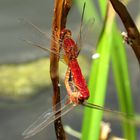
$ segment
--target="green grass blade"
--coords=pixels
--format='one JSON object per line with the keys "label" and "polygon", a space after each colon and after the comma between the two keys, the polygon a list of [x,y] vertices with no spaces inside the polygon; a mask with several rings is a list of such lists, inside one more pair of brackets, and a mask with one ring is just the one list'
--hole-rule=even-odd
{"label": "green grass blade", "polygon": [[[125,50],[122,39],[119,32],[115,31],[115,36],[113,36],[114,40],[115,40],[113,49],[112,50],[112,63],[114,76],[117,90],[118,94],[118,100],[120,108],[121,111],[126,113],[127,114],[134,114],[134,109],[132,99],[131,85],[129,77],[127,62],[125,51]],[[124,137],[129,140],[136,140],[136,127],[131,124],[123,122],[123,127]]]}
{"label": "green grass blade", "polygon": [[100,8],[100,10],[102,17],[105,17],[106,12],[107,2],[106,0],[102,1],[104,0],[100,0],[98,1]]}
{"label": "green grass blade", "polygon": [[100,19],[99,18],[99,13],[98,15],[97,10],[92,0],[85,0],[87,1],[83,0],[75,0],[76,5],[77,3],[78,8],[80,11],[80,13],[82,13],[84,2],[86,2],[86,6],[84,16],[84,21],[86,21],[86,22],[90,19],[91,19],[95,18],[97,23],[99,23]]}
{"label": "green grass blade", "polygon": [[[90,102],[103,106],[106,92],[107,81],[109,68],[110,50],[111,48],[108,41],[106,41],[106,35],[104,35],[98,47],[99,47],[99,51],[98,51],[103,57],[100,58],[100,60],[96,60],[92,65],[91,76],[90,75],[89,86],[90,93],[91,95],[89,101]],[[102,113],[104,113],[100,111],[87,108],[85,110],[85,114],[83,122],[82,135],[82,140],[93,140],[93,136],[94,138],[94,140],[98,140],[100,131],[100,122],[102,118]]]}
{"label": "green grass blade", "polygon": [[[93,62],[91,68],[91,72],[89,82],[89,88],[91,95],[89,102],[90,102],[103,106],[104,102],[107,84],[107,80],[109,71],[109,64],[111,58],[113,62],[113,70],[117,89],[118,93],[118,97],[120,105],[121,111],[122,111],[128,114],[134,114],[132,99],[131,89],[127,65],[124,47],[122,43],[122,40],[118,33],[117,28],[113,21],[110,17],[112,13],[110,12],[108,16],[110,21],[106,23],[106,27],[100,39],[98,44],[98,48],[97,52],[102,56],[101,58]],[[92,110],[88,108],[85,109],[85,114],[83,122],[82,133],[82,140],[97,140],[99,139],[100,127],[100,122],[102,118],[103,113],[100,111],[96,110]],[[136,134],[135,127],[127,123],[123,123],[123,129],[125,138],[129,140],[135,140],[136,138]],[[89,9],[87,4],[85,8],[89,10],[85,13],[86,17],[85,21],[86,21],[92,17],[91,15],[95,12],[94,18],[95,16],[96,21],[99,21],[98,15],[94,6],[92,10],[90,9],[93,5],[91,2],[90,5]],[[99,0],[100,7],[101,13],[104,18],[105,15],[106,5],[106,1]],[[84,1],[77,1],[79,6],[82,9]],[[88,0],[88,3],[92,1]],[[118,51],[116,51],[116,46],[117,48]]]}
{"label": "green grass blade", "polygon": [[[97,51],[100,55],[101,56],[100,59],[94,61],[92,65],[90,77],[89,82],[89,88],[91,96],[90,97],[89,102],[103,106],[104,104],[105,96],[106,92],[108,75],[109,71],[109,65],[111,53],[112,42],[112,38],[111,34],[112,32],[112,28],[113,18],[109,18],[109,19],[106,24],[104,32],[102,32],[102,34],[98,44],[98,48]],[[83,122],[82,135],[82,140],[93,140],[94,137],[94,140],[98,140],[99,139],[100,127],[100,123],[102,118],[103,112],[99,111],[100,110],[95,110],[87,108],[85,110],[85,114]]]}

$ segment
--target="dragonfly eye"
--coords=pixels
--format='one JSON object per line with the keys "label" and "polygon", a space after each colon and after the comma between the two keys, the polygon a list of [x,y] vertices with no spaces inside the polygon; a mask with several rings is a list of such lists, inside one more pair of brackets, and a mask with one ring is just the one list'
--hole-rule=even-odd
{"label": "dragonfly eye", "polygon": [[85,100],[81,98],[78,98],[79,104],[82,104]]}

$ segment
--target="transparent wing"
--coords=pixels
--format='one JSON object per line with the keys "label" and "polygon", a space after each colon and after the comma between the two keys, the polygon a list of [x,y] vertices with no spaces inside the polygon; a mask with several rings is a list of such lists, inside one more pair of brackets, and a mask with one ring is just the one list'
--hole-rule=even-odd
{"label": "transparent wing", "polygon": [[37,26],[30,21],[22,18],[19,19],[20,24],[22,24],[25,28],[26,31],[23,37],[30,38],[28,39],[33,41],[33,42],[35,41],[40,43],[40,42],[45,44],[47,48],[48,46],[49,44],[50,46],[50,43],[52,40],[56,42],[55,43],[59,45],[59,40],[55,37],[51,35],[50,31],[46,32],[45,33],[44,29],[42,30]]}
{"label": "transparent wing", "polygon": [[90,60],[92,59],[96,60],[94,59],[99,59],[101,56],[102,55],[98,53],[97,50],[96,46],[97,42],[96,41],[98,40],[97,37],[98,36],[96,32],[96,34],[95,37],[93,33],[98,31],[95,30],[94,32],[94,25],[95,19],[93,18],[91,19],[89,19],[89,21],[81,25],[83,26],[80,29],[80,30],[77,41],[76,42],[77,45],[79,49],[79,53],[84,55],[85,56]]}
{"label": "transparent wing", "polygon": [[23,38],[23,42],[24,41],[27,43],[32,46],[37,47],[45,51],[48,51],[50,53],[51,52],[59,56],[59,55],[56,51],[50,50],[50,49],[45,47],[45,46],[42,45],[44,44],[40,44],[37,42],[33,42],[28,40],[24,40]]}
{"label": "transparent wing", "polygon": [[[68,97],[65,97],[61,102],[62,108],[61,108],[54,112],[52,107],[51,111],[44,112],[36,121],[25,130],[22,135],[26,138],[28,138],[34,135],[42,130],[46,127],[51,123],[57,119],[61,116],[65,115],[67,113],[75,107],[76,105],[72,103],[70,103]],[[112,110],[108,108],[102,107],[101,106],[86,102],[85,100],[84,102],[80,104],[82,105],[89,108],[95,109],[100,111],[104,111],[104,113],[109,119],[123,121],[139,126],[140,126],[140,121],[137,117],[136,119],[133,114],[126,114],[122,112]],[[60,104],[60,103],[56,105],[57,108]],[[61,110],[61,114],[60,112]]]}
{"label": "transparent wing", "polygon": [[67,113],[75,107],[76,105],[72,103],[70,103],[68,97],[65,97],[62,101],[55,106],[55,108],[58,108],[60,105],[61,103],[62,108],[61,108],[56,111],[52,111],[54,110],[52,107],[52,109],[48,111],[43,113],[36,121],[25,130],[22,134],[25,138],[28,138],[34,135],[42,130],[46,127],[51,123],[57,119],[61,116],[65,115]]}
{"label": "transparent wing", "polygon": [[130,124],[135,125],[140,127],[140,121],[138,117],[136,117],[132,114],[127,114],[123,112],[118,111],[107,108],[97,105],[90,103],[86,101],[85,101],[80,105],[82,105],[89,108],[96,109],[102,111],[104,111],[104,115],[107,116],[108,119],[113,120],[124,121]]}
{"label": "transparent wing", "polygon": [[60,61],[64,63],[65,64],[67,64],[64,58],[65,57],[64,53],[58,53],[54,50],[49,50],[51,49],[47,48],[41,44],[37,43],[38,42],[33,42],[28,40],[24,40],[23,38],[23,42],[24,41],[30,45],[41,49],[50,53],[50,52],[58,56]]}
{"label": "transparent wing", "polygon": [[79,31],[78,38],[76,43],[79,47],[79,51],[80,53],[80,49],[82,44],[81,40],[82,42],[82,35],[81,37],[82,33],[83,25],[84,14],[85,10],[86,2],[84,2],[82,14],[81,18],[81,22]]}
{"label": "transparent wing", "polygon": [[[93,58],[91,59],[95,59],[99,58],[100,54],[96,52],[97,47],[96,49],[96,43],[98,42],[96,42],[98,39],[99,33],[100,35],[99,29],[102,29],[98,27],[100,27],[100,25],[94,25],[95,21],[95,18],[94,17],[89,19],[84,24],[84,15],[86,7],[86,2],[84,2],[83,9],[82,13],[81,18],[80,26],[78,36],[76,43],[79,49],[79,53],[78,54],[81,52],[88,55],[88,58],[90,55],[90,59]],[[97,33],[96,34],[96,35],[93,34]]]}
{"label": "transparent wing", "polygon": [[[90,38],[93,37],[93,31],[95,19],[93,18],[94,19],[89,19],[88,22],[84,23],[84,24],[82,23],[80,27],[80,29],[76,43],[78,45],[79,49],[80,52],[82,49],[90,52],[91,48],[95,53],[96,48],[93,46],[93,41],[92,43],[90,42],[94,40]],[[81,22],[83,22],[82,20]],[[87,46],[88,44],[88,48]],[[83,18],[82,19],[83,21]]]}
{"label": "transparent wing", "polygon": [[[50,34],[49,33],[42,30],[37,26],[30,21],[29,21],[25,19],[20,18],[19,20],[22,25],[24,26],[26,31],[25,31],[21,37],[22,42],[23,41],[25,41],[29,44],[36,47],[41,48],[41,49],[46,51],[50,53],[50,52],[56,54],[64,64],[65,62],[64,57],[65,59],[65,53],[63,49],[61,49],[60,53],[59,51],[59,55],[55,50],[50,50],[50,44],[52,40],[55,41],[56,45],[59,45],[61,41],[62,40],[57,39]],[[92,19],[91,19],[86,23],[83,26],[83,23],[81,23],[80,28],[80,29],[77,42],[76,42],[79,48],[79,53],[82,49],[83,50],[82,53],[87,54],[88,54],[88,58],[90,55],[90,58],[94,58],[95,59],[94,55],[95,56],[97,56],[98,55],[98,57],[96,57],[96,60],[99,56],[99,55],[95,53],[95,47],[93,47],[93,45],[86,44],[86,41],[88,41],[87,36],[92,32],[91,27],[93,27],[94,22],[95,22],[94,18]],[[82,17],[81,22],[82,22],[83,19]],[[92,53],[94,56],[92,57]],[[84,46],[84,47],[81,46],[85,45]],[[84,10],[84,7],[83,8]]]}
{"label": "transparent wing", "polygon": [[56,50],[52,50],[50,49],[51,41],[55,41],[56,45],[58,45],[59,48],[59,46],[60,40],[56,39],[57,38],[53,36],[48,33],[45,32],[38,27],[36,25],[29,21],[24,19],[18,19],[21,21],[19,22],[23,24],[23,26],[25,26],[27,28],[28,32],[29,32],[27,36],[23,36],[21,40],[24,41],[30,45],[35,47],[40,48],[43,50],[48,52],[49,54],[50,52],[55,54],[58,55],[58,56],[63,63],[65,63],[64,58],[64,56],[65,54],[63,49],[62,48],[60,53],[55,52],[57,51]]}

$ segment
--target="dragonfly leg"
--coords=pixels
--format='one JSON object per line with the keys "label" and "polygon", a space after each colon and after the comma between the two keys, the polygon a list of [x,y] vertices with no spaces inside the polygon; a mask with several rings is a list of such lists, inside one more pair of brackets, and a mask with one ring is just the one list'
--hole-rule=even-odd
{"label": "dragonfly leg", "polygon": [[70,68],[68,67],[65,78],[65,84],[68,94],[70,101],[71,102],[77,105],[78,103],[79,105],[79,99],[78,98],[80,94],[79,90],[77,89],[73,82],[73,79],[71,73]]}

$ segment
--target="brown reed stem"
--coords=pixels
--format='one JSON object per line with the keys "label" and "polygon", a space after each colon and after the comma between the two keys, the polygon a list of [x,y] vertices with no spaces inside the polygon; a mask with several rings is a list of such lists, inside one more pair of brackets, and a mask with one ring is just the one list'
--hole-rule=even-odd
{"label": "brown reed stem", "polygon": [[[67,16],[72,4],[72,0],[55,0],[54,11],[53,21],[52,26],[52,39],[53,37],[51,44],[51,50],[56,51],[54,52],[59,53],[59,43],[55,43],[58,42],[59,42],[60,37],[60,33],[62,29],[66,27],[66,24]],[[55,105],[60,102],[60,89],[58,85],[59,85],[59,72],[58,74],[59,66],[59,56],[58,56],[53,53],[51,53],[50,56],[50,74],[52,82],[53,88],[53,93],[54,91],[53,98],[53,103],[54,111],[59,109],[61,106],[61,105],[56,108]],[[55,129],[57,140],[64,140],[66,139],[66,135],[64,131],[61,119],[61,117],[57,119],[56,119],[54,123],[55,127]],[[61,113],[60,111],[59,113]]]}
{"label": "brown reed stem", "polygon": [[132,18],[127,10],[127,9],[123,3],[118,0],[110,0],[111,3],[113,7],[116,12],[120,17],[122,21],[127,32],[128,36],[132,41],[131,46],[138,60],[138,61],[140,65],[140,34]]}

